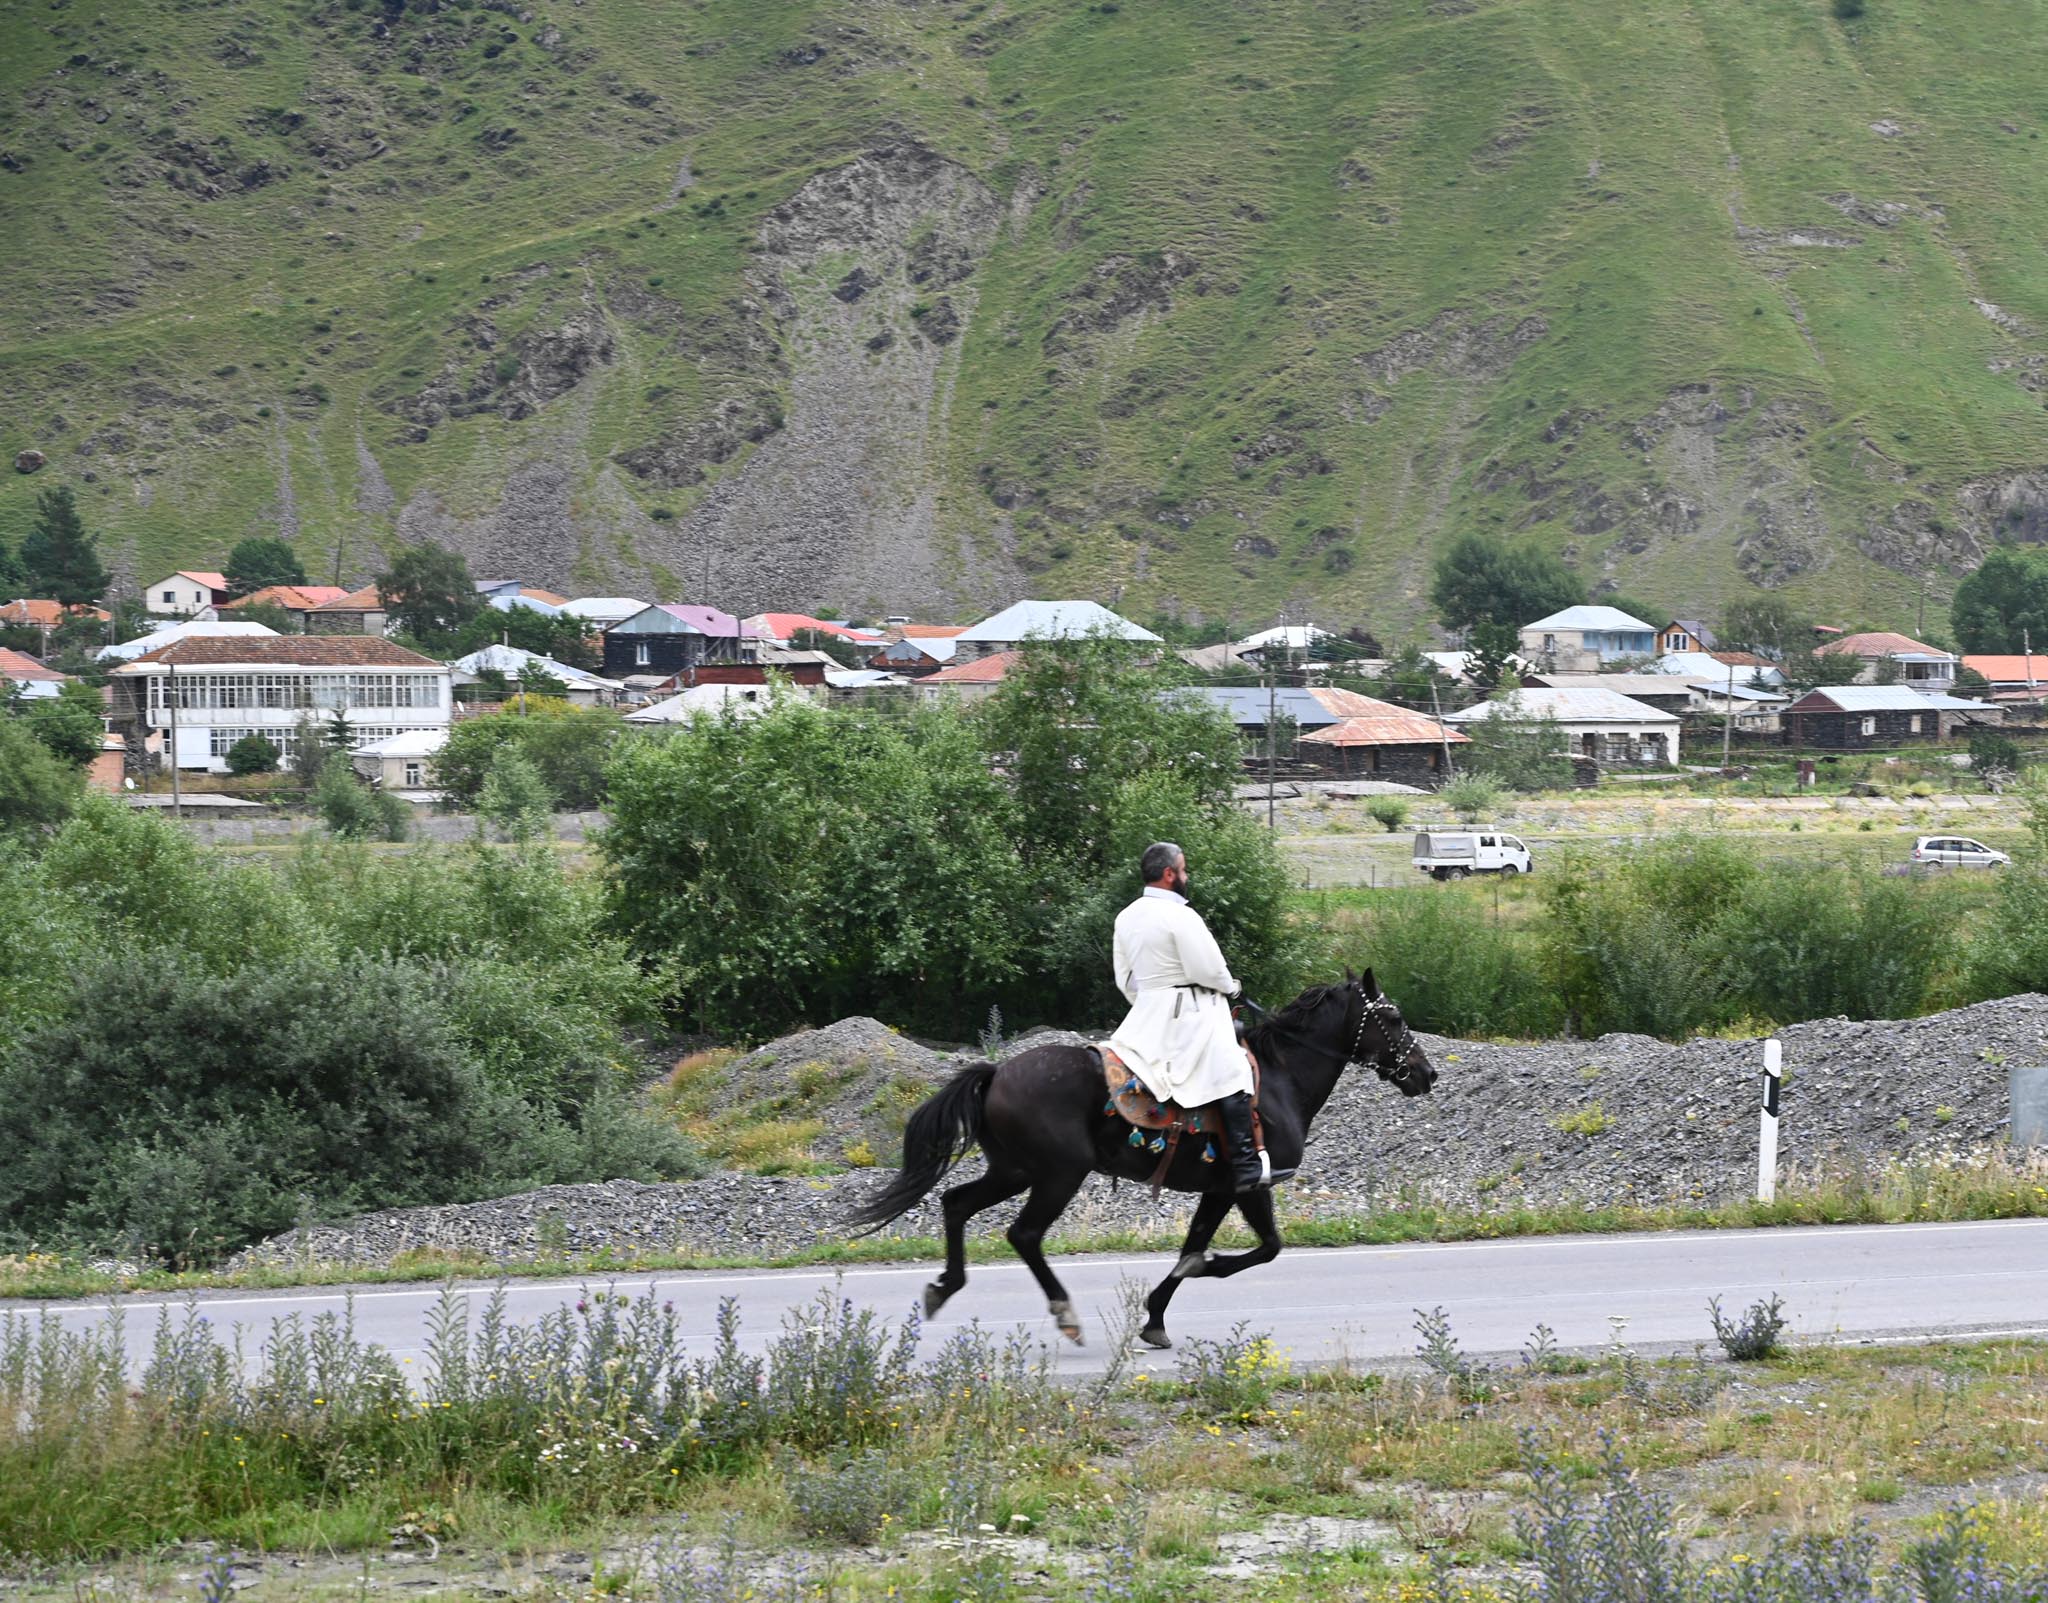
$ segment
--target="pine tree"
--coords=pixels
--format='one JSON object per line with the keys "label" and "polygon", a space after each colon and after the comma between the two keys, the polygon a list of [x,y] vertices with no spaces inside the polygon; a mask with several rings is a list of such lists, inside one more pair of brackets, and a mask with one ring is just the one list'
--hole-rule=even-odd
{"label": "pine tree", "polygon": [[38,494],[36,518],[22,545],[19,560],[29,592],[35,597],[55,600],[66,605],[80,605],[102,600],[111,584],[111,575],[100,561],[96,538],[86,530],[79,516],[72,490],[66,485]]}

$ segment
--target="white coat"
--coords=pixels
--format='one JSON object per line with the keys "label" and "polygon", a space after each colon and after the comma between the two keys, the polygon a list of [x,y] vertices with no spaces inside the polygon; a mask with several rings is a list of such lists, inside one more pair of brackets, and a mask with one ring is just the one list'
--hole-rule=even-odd
{"label": "white coat", "polygon": [[1181,896],[1162,887],[1149,887],[1118,915],[1115,925],[1114,979],[1132,1006],[1109,1043],[1153,1095],[1192,1108],[1253,1087],[1249,1063],[1236,1039],[1227,997],[1239,989],[1218,945],[1199,914]]}

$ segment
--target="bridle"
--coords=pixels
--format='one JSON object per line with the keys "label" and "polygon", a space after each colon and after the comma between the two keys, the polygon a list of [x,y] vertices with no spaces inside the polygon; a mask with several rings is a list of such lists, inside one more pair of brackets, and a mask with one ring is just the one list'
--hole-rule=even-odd
{"label": "bridle", "polygon": [[1390,1078],[1399,1065],[1405,1062],[1415,1047],[1413,1034],[1398,1006],[1382,993],[1366,997],[1362,982],[1354,979],[1349,986],[1359,1001],[1359,1017],[1345,1061],[1362,1065],[1367,1061],[1362,1055],[1367,1028],[1375,1021],[1381,1026],[1383,1044],[1374,1068],[1384,1078]]}
{"label": "bridle", "polygon": [[1246,1004],[1260,1019],[1259,1027],[1289,1037],[1311,1049],[1340,1056],[1343,1063],[1366,1066],[1369,1060],[1364,1056],[1366,1032],[1375,1023],[1379,1023],[1384,1041],[1381,1050],[1371,1065],[1382,1079],[1391,1079],[1416,1047],[1413,1033],[1396,1004],[1382,993],[1366,996],[1362,981],[1354,978],[1346,986],[1357,1006],[1357,1021],[1349,1036],[1349,1047],[1341,1051],[1323,1046],[1255,1004]]}

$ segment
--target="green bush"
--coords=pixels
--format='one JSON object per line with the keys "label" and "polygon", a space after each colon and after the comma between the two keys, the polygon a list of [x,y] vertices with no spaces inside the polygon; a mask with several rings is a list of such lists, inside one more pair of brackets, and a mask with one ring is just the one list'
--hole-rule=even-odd
{"label": "green bush", "polygon": [[479,817],[496,827],[505,839],[525,841],[549,832],[551,795],[539,769],[516,743],[502,745],[493,754],[477,802]]}
{"label": "green bush", "polygon": [[327,761],[313,787],[312,799],[327,828],[339,839],[403,841],[409,831],[410,819],[408,804],[394,795],[369,789],[354,774],[351,766],[345,759]]}
{"label": "green bush", "polygon": [[[490,1196],[577,1176],[586,1142],[552,1109],[536,1108],[486,1074],[445,1017],[444,996],[463,987],[464,976],[379,960],[308,957],[220,978],[175,953],[104,956],[78,973],[65,1016],[32,1029],[0,1063],[0,1137],[11,1157],[0,1178],[0,1215],[16,1233],[125,1243],[165,1262],[198,1262],[308,1216]],[[662,1167],[642,1162],[639,1178],[661,1178]]]}
{"label": "green bush", "polygon": [[1392,796],[1373,797],[1367,804],[1366,813],[1390,833],[1400,830],[1409,818],[1409,804],[1403,798]]}
{"label": "green bush", "polygon": [[275,772],[279,769],[281,755],[278,747],[263,735],[252,733],[241,738],[231,746],[226,756],[229,772],[238,777]]}
{"label": "green bush", "polygon": [[1371,968],[1383,991],[1397,999],[1406,1018],[1416,1027],[1441,1033],[1471,1036],[1536,1036],[1553,1034],[1563,1025],[1564,1009],[1544,971],[1534,942],[1491,921],[1479,897],[1464,889],[1427,889],[1384,892],[1374,897],[1362,937],[1341,953],[1347,965]]}
{"label": "green bush", "polygon": [[1505,794],[1504,788],[1489,776],[1468,774],[1455,778],[1440,791],[1440,798],[1468,823],[1489,817],[1498,807]]}
{"label": "green bush", "polygon": [[474,806],[479,800],[494,757],[501,747],[516,746],[538,770],[549,791],[553,809],[584,810],[603,806],[606,794],[605,768],[616,742],[626,728],[620,715],[611,709],[583,709],[546,698],[529,698],[524,714],[506,711],[463,720],[454,726],[434,765],[435,782],[454,806]]}
{"label": "green bush", "polygon": [[28,730],[25,720],[0,713],[0,836],[36,834],[61,824],[77,804],[83,788],[78,771],[65,764]]}

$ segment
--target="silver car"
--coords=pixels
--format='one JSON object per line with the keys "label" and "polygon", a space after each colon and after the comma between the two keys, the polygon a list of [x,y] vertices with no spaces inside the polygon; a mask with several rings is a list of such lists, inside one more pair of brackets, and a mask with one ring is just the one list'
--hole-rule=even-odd
{"label": "silver car", "polygon": [[1966,867],[1989,868],[2010,865],[2010,856],[1973,839],[1953,836],[1919,837],[1912,850],[1911,860],[1914,864],[1947,867]]}

